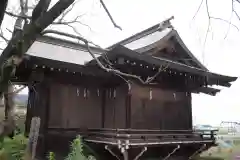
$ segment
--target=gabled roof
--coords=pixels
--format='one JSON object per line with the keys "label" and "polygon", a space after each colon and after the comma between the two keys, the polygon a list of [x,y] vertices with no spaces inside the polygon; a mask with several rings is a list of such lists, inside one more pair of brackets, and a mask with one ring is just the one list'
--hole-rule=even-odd
{"label": "gabled roof", "polygon": [[[184,51],[185,52],[180,52],[186,55],[185,59],[187,64],[203,70],[207,70],[207,68],[190,52],[181,39],[177,31],[171,28],[171,25],[162,29],[162,22],[149,28],[126,39],[112,46],[107,48],[108,51],[119,45],[122,45],[130,49],[142,54],[149,54],[153,48],[157,48],[158,47],[165,42],[169,44],[171,40],[179,44]],[[85,45],[61,39],[48,36],[39,36],[33,44],[26,54],[33,56],[54,60],[59,61],[81,65],[83,65],[93,59],[87,51],[87,49]],[[104,51],[95,47],[91,47],[97,57],[101,55]],[[66,54],[64,53],[69,52]]]}
{"label": "gabled roof", "polygon": [[[208,71],[206,67],[202,64],[197,59],[188,49],[182,41],[179,35],[176,30],[171,27],[165,27],[164,29],[158,24],[124,40],[108,48],[108,52],[104,54],[109,60],[113,60],[119,57],[123,56],[136,61],[143,62],[149,66],[155,66],[157,67],[167,65],[169,71],[176,74],[187,75],[196,75],[206,79],[207,85],[195,88],[195,92],[200,93],[198,92],[209,94],[214,95],[221,90],[213,88],[207,86],[210,85],[219,85],[229,87],[231,86],[230,82],[236,81],[237,77],[233,77],[225,76],[213,73]],[[87,46],[69,41],[51,37],[44,36],[38,38],[31,47],[26,54],[28,56],[32,59],[32,63],[38,63],[41,65],[45,65],[48,67],[54,68],[54,67],[63,69],[68,70],[72,69],[74,73],[75,72],[82,71],[82,67],[88,67],[92,65],[96,65],[95,61],[87,50]],[[164,41],[168,44],[174,43],[175,46],[179,45],[176,54],[180,52],[187,58],[191,58],[191,62],[185,64],[178,61],[173,60],[164,58],[157,55],[151,53],[152,49],[157,49],[160,45],[160,47],[164,47]],[[94,53],[96,57],[103,59],[102,53],[107,51],[102,49],[91,47],[92,52]]]}
{"label": "gabled roof", "polygon": [[[231,82],[236,81],[237,77],[234,77],[226,76],[210,72],[207,70],[205,70],[187,65],[159,57],[155,57],[150,55],[140,54],[136,51],[129,49],[124,46],[118,45],[106,54],[109,60],[115,60],[119,58],[120,57],[125,57],[129,60],[133,60],[138,63],[134,64],[137,65],[145,63],[148,66],[154,66],[154,68],[158,68],[162,66],[167,66],[168,72],[171,74],[179,74],[183,76],[192,75],[198,76],[201,77],[206,80],[206,87],[205,85],[195,89],[193,90],[197,93],[203,93],[212,95],[216,95],[217,92],[221,92],[220,91],[219,89],[212,88],[208,86],[211,85],[217,85],[221,86],[230,87],[231,85],[230,81]],[[93,60],[87,65],[95,65],[97,61]],[[104,58],[100,57],[100,60],[104,61]],[[120,62],[124,64],[126,62]]]}
{"label": "gabled roof", "polygon": [[122,45],[129,49],[136,51],[139,53],[144,54],[150,53],[152,49],[157,49],[161,47],[164,48],[166,43],[168,44],[172,42],[179,44],[179,45],[184,52],[186,59],[185,59],[187,64],[190,65],[194,66],[203,70],[208,70],[191,52],[186,46],[176,30],[174,29],[173,28],[169,21],[166,27],[161,24],[163,23],[157,24],[145,30],[134,35],[115,44],[109,47],[109,49],[111,49],[119,45]]}

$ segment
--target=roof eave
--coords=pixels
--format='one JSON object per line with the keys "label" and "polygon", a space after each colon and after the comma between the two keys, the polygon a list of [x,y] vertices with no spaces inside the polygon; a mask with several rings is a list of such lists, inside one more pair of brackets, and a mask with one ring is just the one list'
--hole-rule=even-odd
{"label": "roof eave", "polygon": [[221,90],[209,87],[201,87],[197,89],[193,92],[196,93],[202,93],[207,94],[213,96],[217,96],[215,95],[221,91]]}

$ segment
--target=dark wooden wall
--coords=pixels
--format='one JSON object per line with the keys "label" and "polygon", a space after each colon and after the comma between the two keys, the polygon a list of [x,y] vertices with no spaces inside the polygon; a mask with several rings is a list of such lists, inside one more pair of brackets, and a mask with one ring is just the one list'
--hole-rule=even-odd
{"label": "dark wooden wall", "polygon": [[191,94],[184,92],[178,92],[167,90],[163,90],[159,88],[154,88],[144,87],[134,84],[136,85],[132,85],[131,108],[131,128],[140,129],[151,129],[174,130],[183,130],[192,128],[192,122],[191,101]]}
{"label": "dark wooden wall", "polygon": [[127,92],[127,86],[125,85],[121,85],[115,88],[106,88],[106,92],[104,112],[105,112],[104,115],[105,116],[104,121],[104,128],[125,128],[126,126],[126,110],[125,103]]}
{"label": "dark wooden wall", "polygon": [[73,85],[62,83],[53,83],[53,82],[49,84],[50,91],[49,104],[49,120],[48,127],[53,128],[126,128],[126,107],[127,85],[121,85],[114,88],[104,87],[89,86]]}
{"label": "dark wooden wall", "polygon": [[101,109],[102,93],[102,89],[97,88],[93,87],[89,87],[78,85],[72,85],[55,83],[51,83],[49,87],[50,89],[50,106],[49,127],[54,128],[101,128],[101,122],[102,118]]}
{"label": "dark wooden wall", "polygon": [[29,130],[30,117],[35,116],[40,116],[42,120],[41,126],[43,131],[46,128],[117,128],[151,129],[172,130],[183,130],[192,128],[191,94],[186,92],[176,92],[172,90],[165,90],[158,88],[151,88],[148,86],[141,86],[134,83],[131,86],[131,91],[129,96],[127,83],[110,88],[98,83],[98,79],[94,79],[96,83],[92,82],[88,85],[80,83],[71,83],[71,78],[69,81],[59,82],[59,78],[49,77],[45,78],[43,81],[38,83],[35,88],[30,90],[28,109],[27,128]]}

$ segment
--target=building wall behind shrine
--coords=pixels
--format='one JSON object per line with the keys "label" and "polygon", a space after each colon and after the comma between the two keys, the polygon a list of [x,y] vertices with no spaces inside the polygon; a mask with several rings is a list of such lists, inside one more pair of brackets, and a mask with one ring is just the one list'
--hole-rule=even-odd
{"label": "building wall behind shrine", "polygon": [[159,88],[154,88],[144,87],[134,84],[132,88],[131,111],[131,128],[140,129],[151,129],[174,130],[186,130],[192,128],[192,122],[191,101],[191,94],[184,92],[178,92],[167,90],[163,90]]}
{"label": "building wall behind shrine", "polygon": [[49,127],[54,128],[54,127],[59,128],[97,128],[101,127],[101,119],[102,121],[101,112],[101,107],[102,91],[94,87],[89,87],[87,88],[83,86],[70,85],[66,84],[60,84],[52,83],[50,86],[50,102],[49,107],[50,105],[49,118]]}

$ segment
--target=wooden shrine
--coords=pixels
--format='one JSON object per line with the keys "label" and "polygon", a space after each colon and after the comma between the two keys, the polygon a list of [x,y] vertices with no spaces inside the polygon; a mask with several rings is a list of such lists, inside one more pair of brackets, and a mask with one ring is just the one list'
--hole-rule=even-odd
{"label": "wooden shrine", "polygon": [[26,54],[24,60],[17,69],[16,76],[12,81],[28,85],[29,89],[29,96],[26,125],[26,132],[28,134],[32,117],[40,117],[41,121],[38,140],[37,153],[41,156],[45,156],[50,150],[62,156],[66,155],[70,140],[80,134],[86,144],[90,147],[92,152],[97,159],[122,159],[127,160],[140,159],[149,157],[187,159],[192,156],[199,153],[215,144],[214,132],[208,133],[192,130],[192,93],[203,93],[215,96],[220,90],[210,87],[214,85],[229,87],[237,78],[212,73],[198,61],[183,43],[176,30],[170,27],[159,31],[159,24],[148,29],[116,44],[108,48],[106,53],[101,49],[90,47],[91,51],[106,67],[110,66],[124,73],[140,76],[145,82],[150,76],[154,79],[149,83],[143,83],[135,78],[121,76],[102,70],[89,53],[85,45],[78,44],[68,41],[47,36],[40,36]]}

